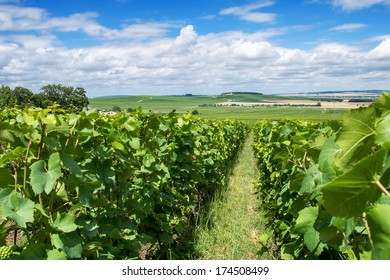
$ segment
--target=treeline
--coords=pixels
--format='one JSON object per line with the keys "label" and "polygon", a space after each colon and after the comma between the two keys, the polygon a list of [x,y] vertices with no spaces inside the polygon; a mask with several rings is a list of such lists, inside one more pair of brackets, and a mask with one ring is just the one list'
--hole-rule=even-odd
{"label": "treeline", "polygon": [[348,101],[350,102],[374,102],[375,100],[376,99],[368,98],[353,98]]}
{"label": "treeline", "polygon": [[79,87],[75,88],[71,86],[66,86],[59,84],[49,84],[41,87],[41,91],[38,93],[34,93],[29,89],[19,86],[12,89],[8,86],[1,86],[0,91],[0,109],[17,107],[22,108],[31,107],[46,108],[50,106],[58,105],[62,109],[72,112],[78,112],[89,105],[89,102],[84,88]]}

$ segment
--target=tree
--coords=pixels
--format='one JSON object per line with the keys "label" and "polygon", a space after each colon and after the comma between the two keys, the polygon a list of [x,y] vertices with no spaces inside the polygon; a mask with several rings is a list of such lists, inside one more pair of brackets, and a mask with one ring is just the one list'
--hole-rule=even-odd
{"label": "tree", "polygon": [[60,105],[61,101],[63,98],[64,93],[66,89],[65,88],[67,87],[65,87],[60,84],[47,84],[49,85],[42,86],[41,89],[41,93],[45,95],[47,99],[51,101],[52,103],[56,103]]}
{"label": "tree", "polygon": [[114,107],[113,105],[112,111],[115,112],[120,112],[121,110],[121,108],[119,106],[115,105]]}
{"label": "tree", "polygon": [[46,108],[52,104],[47,98],[45,94],[41,93],[37,94],[34,94],[31,99],[31,104],[35,107],[42,108]]}
{"label": "tree", "polygon": [[16,96],[15,95],[11,88],[7,86],[1,86],[0,91],[0,108],[10,107],[14,107],[17,102]]}
{"label": "tree", "polygon": [[42,86],[41,93],[33,94],[33,92],[26,88],[18,86],[14,88],[14,90],[7,86],[1,86],[0,91],[0,108],[20,106],[19,107],[33,106],[41,108],[46,108],[55,104],[59,105],[63,110],[74,112],[78,112],[89,105],[89,102],[84,89],[80,87],[74,88],[70,86],[64,86],[60,84],[51,84]]}
{"label": "tree", "polygon": [[24,107],[29,106],[32,102],[33,93],[29,89],[22,87],[18,86],[14,88],[13,92],[16,99],[16,104],[22,107]]}
{"label": "tree", "polygon": [[69,97],[68,104],[68,106],[70,106],[72,110],[81,111],[81,110],[89,105],[89,101],[86,95],[86,91],[82,88],[81,87],[77,87],[76,89],[72,91]]}
{"label": "tree", "polygon": [[75,89],[71,86],[64,86],[60,84],[51,84],[41,87],[42,92],[46,97],[52,104],[57,103],[61,108],[69,111],[73,111],[77,112],[82,110],[83,108],[88,106],[89,102],[87,97],[86,92],[83,88],[79,87]]}

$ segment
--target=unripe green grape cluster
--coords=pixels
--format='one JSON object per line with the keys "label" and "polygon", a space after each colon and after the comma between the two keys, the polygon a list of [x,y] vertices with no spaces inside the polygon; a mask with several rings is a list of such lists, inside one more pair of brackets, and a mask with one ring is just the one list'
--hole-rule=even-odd
{"label": "unripe green grape cluster", "polygon": [[0,260],[3,260],[9,258],[13,253],[13,246],[3,246],[1,247],[0,248]]}

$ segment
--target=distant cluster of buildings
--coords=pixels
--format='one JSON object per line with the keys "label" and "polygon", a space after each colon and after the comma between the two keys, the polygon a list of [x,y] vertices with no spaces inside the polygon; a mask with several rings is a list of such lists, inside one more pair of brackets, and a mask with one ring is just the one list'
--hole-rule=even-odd
{"label": "distant cluster of buildings", "polygon": [[99,110],[99,114],[103,114],[112,116],[113,115],[117,114],[118,112],[110,110],[109,111],[105,110]]}

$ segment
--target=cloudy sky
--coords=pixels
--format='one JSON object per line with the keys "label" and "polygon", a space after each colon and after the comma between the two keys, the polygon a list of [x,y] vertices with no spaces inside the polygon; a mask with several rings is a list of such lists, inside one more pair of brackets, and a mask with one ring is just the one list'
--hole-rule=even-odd
{"label": "cloudy sky", "polygon": [[42,85],[53,83],[86,88],[89,97],[122,94],[217,94],[227,91],[256,91],[265,93],[300,92],[334,90],[390,89],[390,0],[163,0],[0,0],[0,85],[24,86],[38,93]]}

